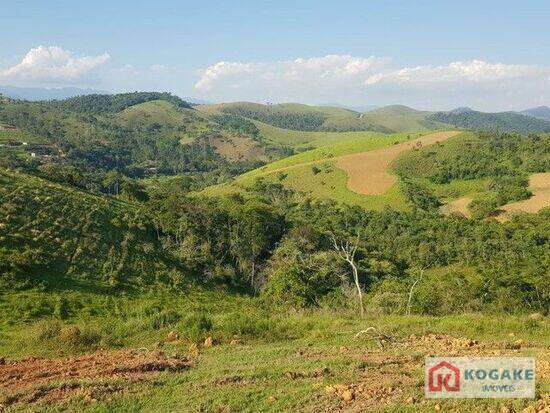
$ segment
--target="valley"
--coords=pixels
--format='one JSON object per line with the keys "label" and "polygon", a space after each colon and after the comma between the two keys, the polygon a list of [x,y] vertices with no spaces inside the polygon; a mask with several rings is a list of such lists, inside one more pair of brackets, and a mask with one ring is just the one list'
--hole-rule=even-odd
{"label": "valley", "polygon": [[[550,135],[463,128],[429,119],[436,114],[395,105],[363,113],[346,109],[295,104],[267,105],[249,104],[191,105],[168,93],[97,95],[47,102],[4,101],[0,107],[0,252],[0,411],[411,411],[527,411],[548,408],[550,387],[548,242],[550,238],[548,187]],[[423,397],[423,358],[429,354],[488,356],[531,356],[537,358],[537,395],[535,400],[428,400]],[[55,154],[26,150],[37,145],[56,149]],[[352,267],[341,254],[353,248]],[[527,213],[501,214],[519,209]]]}

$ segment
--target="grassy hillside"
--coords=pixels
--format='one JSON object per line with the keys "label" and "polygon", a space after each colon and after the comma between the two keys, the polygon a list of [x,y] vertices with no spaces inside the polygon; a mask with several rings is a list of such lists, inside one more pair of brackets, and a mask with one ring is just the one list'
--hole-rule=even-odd
{"label": "grassy hillside", "polygon": [[93,195],[65,187],[25,174],[0,170],[0,267],[2,275],[0,288],[20,288],[39,285],[51,290],[80,289],[98,292],[102,289],[124,285],[143,286],[154,281],[155,277],[167,272],[166,259],[161,252],[150,222],[140,214],[135,206],[121,201]]}
{"label": "grassy hillside", "polygon": [[444,129],[449,126],[439,122],[431,121],[426,118],[432,113],[430,112],[418,111],[408,107],[399,105],[385,107],[371,111],[362,114],[361,119],[370,123],[382,126],[395,132],[422,132],[431,130]]}
{"label": "grassy hillside", "polygon": [[355,139],[324,146],[282,159],[241,175],[230,183],[205,189],[204,194],[215,195],[237,191],[241,188],[251,187],[259,178],[272,182],[279,182],[288,187],[309,197],[331,199],[353,205],[359,205],[369,209],[379,210],[388,205],[400,210],[407,209],[406,201],[397,184],[386,193],[380,196],[367,196],[354,193],[347,188],[347,177],[345,172],[335,167],[336,158],[345,155],[369,151],[390,146],[396,143],[406,141],[419,135],[403,134],[368,134],[359,139]]}
{"label": "grassy hillside", "polygon": [[550,132],[550,121],[543,120],[513,112],[487,113],[470,110],[458,110],[460,111],[440,112],[428,116],[428,120],[437,122],[441,122],[463,128],[478,130],[507,132],[524,133],[533,133]]}
{"label": "grassy hillside", "polygon": [[371,131],[385,133],[426,131],[443,128],[441,123],[426,120],[427,112],[422,112],[402,106],[392,106],[370,112],[360,113],[352,110],[334,107],[318,106],[311,106],[299,104],[287,104],[265,105],[243,102],[204,106],[200,110],[209,111],[220,111],[252,119],[278,128],[305,131],[326,131],[333,132],[356,131]]}
{"label": "grassy hillside", "polygon": [[474,216],[480,217],[498,214],[499,207],[510,202],[528,199],[532,196],[528,188],[528,178],[530,174],[550,171],[550,162],[548,136],[529,136],[467,133],[461,140],[451,140],[442,144],[405,153],[395,162],[394,169],[403,179],[416,180],[430,189],[437,197],[445,202],[456,200],[460,204],[462,199],[469,204]]}
{"label": "grassy hillside", "polygon": [[[80,169],[84,164],[87,169],[106,171],[116,170],[130,176],[141,175],[152,170],[158,173],[167,174],[186,172],[212,172],[231,167],[238,162],[238,168],[251,168],[246,164],[268,159],[265,149],[254,132],[208,118],[203,114],[191,108],[179,99],[167,94],[149,93],[115,95],[93,95],[73,98],[58,102],[24,102],[11,100],[0,104],[0,122],[11,129],[1,128],[0,135],[2,140],[16,133],[18,138],[27,138],[53,145],[55,150],[66,155],[53,160],[58,164],[75,165]],[[25,162],[15,162],[11,167],[28,167]],[[39,156],[34,162],[53,161]],[[279,155],[276,151],[269,155],[275,157]]]}

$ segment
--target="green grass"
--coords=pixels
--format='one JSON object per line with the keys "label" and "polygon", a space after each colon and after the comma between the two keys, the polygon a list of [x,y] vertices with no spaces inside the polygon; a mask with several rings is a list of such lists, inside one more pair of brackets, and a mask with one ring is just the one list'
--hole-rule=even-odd
{"label": "green grass", "polygon": [[[49,182],[23,173],[0,171],[0,269],[7,272],[0,280],[0,287],[29,283],[40,284],[59,292],[69,289],[94,290],[101,292],[110,285],[142,283],[148,284],[155,276],[167,271],[167,267],[151,225],[138,211],[136,206],[121,200],[97,196]],[[27,280],[27,273],[37,274],[36,278]]]}
{"label": "green grass", "polygon": [[420,136],[419,134],[395,134],[387,135],[383,134],[361,133],[360,138],[323,146],[315,149],[282,159],[247,173],[240,177],[247,178],[255,176],[259,176],[285,169],[305,164],[328,161],[332,158],[349,154],[364,152],[381,148],[413,138]]}
{"label": "green grass", "polygon": [[[357,332],[371,326],[391,335],[399,341],[406,340],[411,334],[420,335],[436,333],[469,338],[503,349],[509,343],[520,339],[530,345],[519,351],[502,350],[503,354],[526,355],[549,358],[543,349],[550,345],[549,320],[530,322],[526,316],[513,316],[470,314],[440,317],[368,315],[362,320],[352,311],[321,309],[313,311],[288,313],[263,309],[255,298],[192,288],[184,291],[155,290],[147,294],[110,296],[88,295],[73,292],[67,295],[69,305],[83,307],[59,322],[97,333],[98,341],[86,347],[70,347],[54,338],[37,338],[41,324],[20,320],[3,310],[0,317],[0,353],[9,359],[33,356],[55,357],[81,353],[99,348],[152,348],[174,329],[186,338],[193,327],[189,315],[202,313],[212,321],[212,326],[192,339],[200,342],[205,336],[212,336],[220,343],[210,348],[202,348],[193,368],[183,373],[159,373],[140,381],[128,382],[121,379],[105,379],[105,383],[118,384],[124,391],[97,397],[93,402],[78,395],[70,401],[22,406],[41,411],[92,411],[96,412],[139,411],[238,411],[261,412],[336,410],[341,407],[352,409],[361,402],[360,398],[348,404],[325,394],[326,385],[369,383],[369,376],[375,374],[404,393],[422,400],[422,359],[431,349],[413,349],[394,345],[380,351],[372,340],[353,338]],[[402,404],[379,405],[374,411],[433,411],[435,404],[461,411],[501,406],[502,400],[443,400],[407,406]],[[23,293],[8,292],[0,296],[5,310],[20,311],[23,305],[51,298],[41,291],[30,291]],[[391,373],[381,373],[384,369],[380,356],[388,359],[411,358],[417,361],[417,367],[404,369],[392,365]],[[162,350],[168,354],[186,354],[189,340],[182,343],[165,344]],[[385,374],[399,374],[401,378],[413,377],[412,384],[393,382]],[[550,389],[550,380],[538,380],[539,393]],[[518,408],[524,407],[530,401],[519,400],[511,402]],[[58,387],[76,381],[68,379],[51,384]],[[290,379],[287,372],[303,374],[302,378]],[[241,341],[239,345],[228,344],[237,335]],[[328,369],[328,373],[315,376],[321,369]],[[94,386],[84,380],[82,386]],[[373,389],[378,384],[370,380]]]}
{"label": "green grass", "polygon": [[380,136],[381,134],[377,132],[320,132],[298,131],[280,128],[257,121],[254,121],[262,136],[270,142],[277,144],[291,147],[298,151],[308,150],[322,146],[357,140],[362,138]]}
{"label": "green grass", "polygon": [[[370,196],[357,194],[347,189],[347,178],[346,173],[336,167],[334,159],[339,156],[378,149],[419,136],[418,134],[394,134],[390,135],[363,133],[363,137],[359,139],[349,140],[325,146],[285,158],[244,174],[231,183],[207,188],[203,193],[207,195],[220,195],[235,192],[252,185],[256,179],[262,178],[281,183],[310,197],[317,198],[328,198],[354,205],[358,205],[368,209],[380,210],[386,206],[390,206],[398,210],[404,210],[408,208],[406,201],[397,184],[381,196]],[[314,174],[314,166],[321,171]]]}
{"label": "green grass", "polygon": [[47,143],[47,140],[24,131],[17,129],[2,129],[0,126],[0,143],[6,143],[10,141],[22,142],[33,143]]}
{"label": "green grass", "polygon": [[[326,106],[311,106],[293,103],[288,103],[268,106],[259,104],[244,102],[237,102],[218,105],[205,106],[201,110],[208,111],[227,111],[242,114],[253,117],[257,121],[261,121],[274,127],[281,122],[280,118],[286,114],[290,117],[299,114],[305,117],[309,115],[323,118],[322,123],[314,130],[325,131],[374,131],[386,133],[411,132],[420,132],[448,128],[449,126],[439,122],[428,121],[426,117],[432,113],[419,111],[403,106],[388,106],[371,112],[361,113],[348,109]],[[267,137],[273,134],[264,125],[263,129]],[[307,135],[299,134],[298,139],[307,139]],[[281,137],[287,135],[280,132]]]}
{"label": "green grass", "polygon": [[423,132],[440,129],[447,129],[450,127],[442,123],[429,121],[425,118],[431,113],[429,112],[417,111],[408,107],[395,105],[397,106],[390,106],[364,113],[362,119],[367,122],[382,126],[395,132]]}

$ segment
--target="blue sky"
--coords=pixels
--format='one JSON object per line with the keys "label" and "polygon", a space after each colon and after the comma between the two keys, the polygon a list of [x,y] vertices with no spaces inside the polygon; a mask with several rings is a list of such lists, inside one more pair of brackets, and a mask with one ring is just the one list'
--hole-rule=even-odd
{"label": "blue sky", "polygon": [[402,103],[428,109],[467,105],[486,110],[505,110],[550,103],[550,2],[542,0],[507,1],[377,0],[349,1],[179,1],[167,0],[145,1],[4,0],[0,12],[0,37],[9,40],[0,42],[0,84],[53,87],[76,86],[119,91],[128,90],[161,89],[214,101],[248,100],[293,101],[358,105]]}

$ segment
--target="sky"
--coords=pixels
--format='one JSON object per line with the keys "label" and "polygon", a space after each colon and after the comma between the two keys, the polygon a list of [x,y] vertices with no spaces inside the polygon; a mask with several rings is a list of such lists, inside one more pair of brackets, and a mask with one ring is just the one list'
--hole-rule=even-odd
{"label": "sky", "polygon": [[157,90],[214,102],[240,101],[271,102],[293,102],[358,106],[404,104],[420,109],[443,110],[464,106],[487,111],[518,110],[541,105],[550,105],[550,0],[459,0],[362,0],[358,1],[282,0],[273,1],[249,0],[202,1],[150,0],[2,0],[0,17],[0,85],[56,88],[69,86],[112,91]]}

